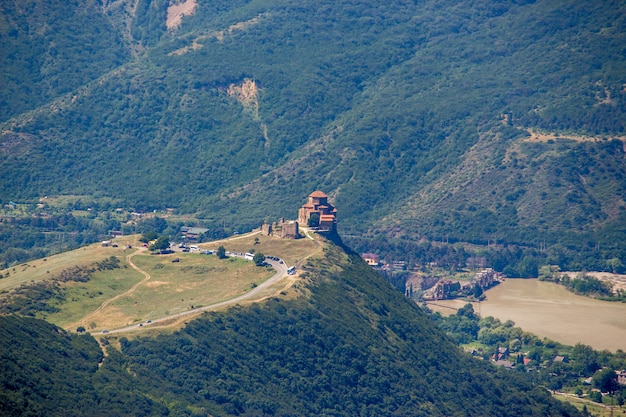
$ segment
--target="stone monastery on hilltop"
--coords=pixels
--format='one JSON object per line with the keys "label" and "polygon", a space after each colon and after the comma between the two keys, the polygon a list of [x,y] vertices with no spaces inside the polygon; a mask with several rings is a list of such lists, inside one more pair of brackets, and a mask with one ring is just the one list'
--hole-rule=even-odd
{"label": "stone monastery on hilltop", "polygon": [[298,211],[298,220],[286,222],[283,218],[278,223],[268,224],[264,224],[261,229],[264,234],[269,235],[279,234],[282,238],[295,239],[300,238],[299,227],[300,224],[318,232],[335,233],[337,220],[336,219],[337,210],[333,205],[328,202],[328,196],[319,190],[309,194],[307,203],[302,206]]}
{"label": "stone monastery on hilltop", "polygon": [[299,209],[298,214],[298,222],[306,227],[317,228],[321,231],[336,231],[336,217],[337,211],[335,207],[328,202],[328,196],[321,191],[317,190],[312,193],[308,196],[308,202]]}

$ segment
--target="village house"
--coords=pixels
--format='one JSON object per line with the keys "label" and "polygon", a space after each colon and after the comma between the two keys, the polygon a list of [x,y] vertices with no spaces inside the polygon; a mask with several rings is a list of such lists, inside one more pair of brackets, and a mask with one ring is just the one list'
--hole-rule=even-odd
{"label": "village house", "polygon": [[626,385],[626,370],[619,370],[621,371],[616,371],[617,377],[618,378],[617,380],[618,384],[622,385]]}
{"label": "village house", "polygon": [[198,240],[201,234],[207,233],[209,229],[205,228],[195,227],[182,227],[181,230],[181,235],[185,238],[191,240]]}
{"label": "village house", "polygon": [[373,266],[379,266],[380,264],[380,258],[378,255],[371,253],[364,253],[363,255],[362,253],[362,258],[368,265]]}

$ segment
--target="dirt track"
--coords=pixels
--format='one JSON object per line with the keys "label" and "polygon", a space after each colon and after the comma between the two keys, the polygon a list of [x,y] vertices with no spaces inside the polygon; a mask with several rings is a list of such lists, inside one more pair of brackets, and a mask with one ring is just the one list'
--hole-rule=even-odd
{"label": "dirt track", "polygon": [[76,327],[82,324],[83,325],[87,324],[92,318],[103,310],[112,302],[122,297],[130,295],[135,292],[138,287],[144,284],[151,279],[151,276],[145,271],[141,269],[135,264],[132,261],[132,257],[139,253],[143,253],[147,249],[142,247],[131,253],[126,256],[126,260],[131,267],[132,268],[144,275],[144,279],[134,285],[127,291],[123,293],[117,295],[105,301],[95,310],[91,313],[81,319],[81,320],[66,327],[71,329]]}
{"label": "dirt track", "polygon": [[[248,292],[232,299],[216,303],[200,308],[189,310],[152,320],[149,324],[143,325],[139,327],[135,324],[112,330],[107,330],[106,333],[113,334],[135,331],[152,328],[156,326],[163,325],[169,326],[178,323],[179,319],[186,318],[191,315],[196,315],[209,310],[215,310],[220,308],[237,304],[243,301],[256,301],[254,297],[272,285],[284,278],[289,276],[287,273],[287,268],[285,264],[277,261],[268,261],[276,271],[274,275],[266,281]],[[150,279],[150,275],[138,268],[134,268],[145,274],[147,278],[138,283],[130,290],[109,300],[109,302],[121,296],[128,295],[136,288]],[[103,332],[98,332],[91,335],[103,335]],[[290,280],[287,286],[288,288],[294,281]],[[103,303],[102,307],[109,303]],[[263,299],[267,297],[261,297],[258,299]],[[91,314],[96,314],[97,310]]]}

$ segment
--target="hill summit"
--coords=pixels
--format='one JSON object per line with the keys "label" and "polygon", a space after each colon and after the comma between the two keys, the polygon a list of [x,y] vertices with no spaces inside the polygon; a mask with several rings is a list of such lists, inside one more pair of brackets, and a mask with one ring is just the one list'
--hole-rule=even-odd
{"label": "hill summit", "polygon": [[[524,375],[497,369],[490,364],[473,359],[457,349],[416,305],[402,296],[337,240],[338,245],[324,242],[323,256],[310,259],[303,267],[302,277],[306,295],[290,300],[275,298],[247,307],[236,307],[221,313],[208,313],[174,334],[164,334],[154,338],[120,339],[121,353],[109,346],[104,360],[91,336],[69,334],[38,320],[9,316],[1,317],[0,410],[5,416],[35,413],[50,415],[71,415],[270,416],[311,416],[425,416],[476,415],[487,416],[578,415],[574,409],[551,398],[545,389],[531,385]],[[72,381],[66,379],[66,370],[71,370]]]}

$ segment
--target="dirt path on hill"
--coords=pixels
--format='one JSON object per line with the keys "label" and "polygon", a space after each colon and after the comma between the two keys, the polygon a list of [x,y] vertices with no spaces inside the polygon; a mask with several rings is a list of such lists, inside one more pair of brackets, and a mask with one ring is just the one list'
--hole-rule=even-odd
{"label": "dirt path on hill", "polygon": [[[287,264],[282,260],[271,260],[266,260],[276,271],[274,275],[248,292],[231,299],[217,302],[203,307],[195,308],[177,313],[155,318],[147,321],[117,328],[109,328],[103,331],[89,332],[93,335],[103,336],[109,334],[117,334],[129,332],[146,331],[152,329],[161,329],[175,327],[186,321],[207,311],[218,310],[241,303],[253,303],[277,296],[291,287],[299,280],[298,275],[288,275],[287,270]],[[114,297],[104,302],[95,310],[77,322],[65,328],[70,329],[76,326],[88,324],[97,314],[102,312],[112,302],[122,297],[130,295],[138,288],[146,283],[151,279],[151,275],[133,263],[132,257],[147,250],[144,248],[140,248],[134,252],[126,256],[127,263],[134,269],[144,275],[144,279],[134,285],[129,290]],[[302,229],[306,237],[316,243],[313,251],[297,262],[298,269],[303,261],[320,252],[322,246],[306,227]],[[232,236],[221,241],[216,241],[212,244],[226,243],[230,241],[247,238],[262,233],[258,230],[250,233]],[[272,288],[271,294],[265,291],[282,281],[284,285]],[[243,254],[235,256],[242,258]]]}
{"label": "dirt path on hill", "polygon": [[144,275],[144,279],[138,282],[125,292],[117,295],[103,302],[98,308],[81,319],[77,322],[65,327],[70,329],[81,324],[86,324],[96,315],[101,312],[112,302],[122,297],[131,295],[135,292],[137,288],[143,285],[151,279],[151,275],[137,266],[131,259],[136,255],[145,252],[147,249],[142,247],[126,256],[126,261],[130,266],[130,267]]}
{"label": "dirt path on hill", "polygon": [[[206,306],[180,312],[151,320],[145,324],[141,323],[140,327],[136,324],[131,325],[120,328],[108,330],[106,332],[94,332],[90,334],[94,335],[117,334],[131,331],[146,330],[157,327],[168,327],[177,325],[181,320],[188,320],[190,316],[198,315],[206,311],[215,310],[237,304],[243,301],[259,301],[270,297],[270,295],[259,297],[258,299],[253,298],[282,279],[290,277],[289,281],[285,287],[288,288],[293,284],[294,280],[287,274],[287,266],[279,261],[267,261],[276,271],[274,275],[264,282],[246,293],[231,299],[222,301]],[[150,278],[146,278],[135,286],[136,287],[145,282]],[[123,295],[127,295],[131,290]]]}

